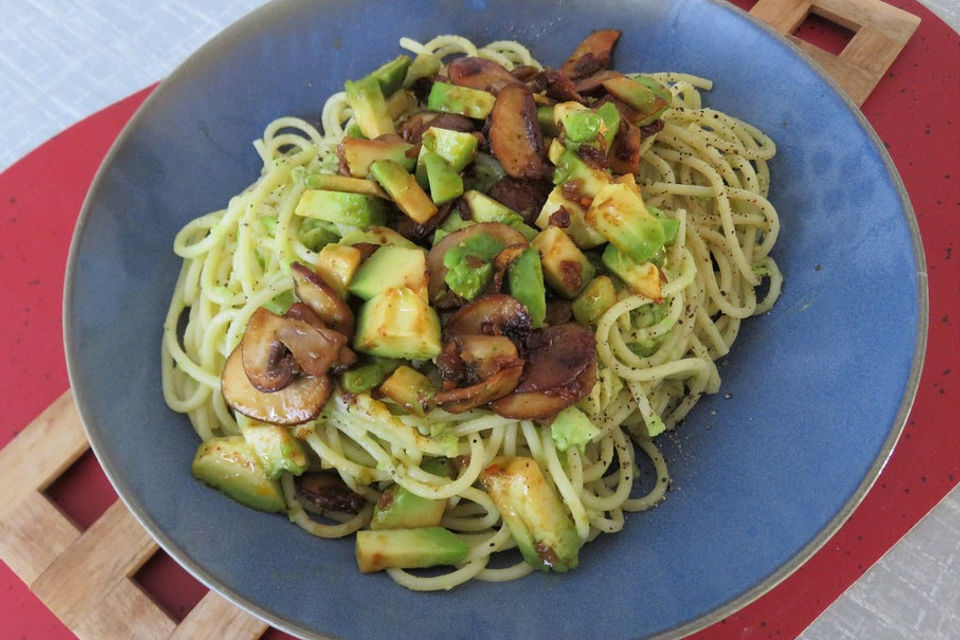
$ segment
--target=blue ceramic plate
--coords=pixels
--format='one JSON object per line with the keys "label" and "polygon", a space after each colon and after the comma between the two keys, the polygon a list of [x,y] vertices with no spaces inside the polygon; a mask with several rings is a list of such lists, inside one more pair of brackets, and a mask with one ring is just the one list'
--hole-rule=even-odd
{"label": "blue ceramic plate", "polygon": [[[597,0],[587,3],[500,0],[376,2],[278,1],[248,16],[204,47],[156,90],[120,137],[101,169],[81,215],[71,253],[64,312],[71,383],[94,449],[122,498],[167,551],[201,580],[261,617],[294,634],[346,638],[636,638],[693,631],[741,607],[797,568],[833,533],[869,489],[899,435],[916,387],[926,330],[926,295],[919,237],[908,199],[883,147],[858,111],[792,47],[738,10],[707,0]],[[676,70],[710,77],[716,82],[707,103],[757,125],[774,138],[780,150],[772,165],[772,200],[783,220],[775,256],[786,276],[785,292],[772,313],[746,321],[732,354],[722,361],[722,393],[703,400],[674,437],[662,440],[677,489],[654,511],[628,516],[625,530],[584,547],[579,569],[567,575],[534,575],[506,584],[470,583],[449,593],[412,593],[394,584],[386,575],[361,575],[356,571],[352,538],[330,542],[313,538],[285,519],[247,509],[192,480],[189,464],[198,442],[186,418],[167,410],[161,395],[159,355],[162,323],[180,263],[171,250],[174,234],[189,219],[219,207],[258,176],[258,159],[250,144],[276,115],[293,114],[316,120],[325,97],[399,53],[398,39],[457,32],[477,42],[518,38],[543,62],[557,67],[589,30],[613,27],[624,30],[614,59],[620,70]]]}

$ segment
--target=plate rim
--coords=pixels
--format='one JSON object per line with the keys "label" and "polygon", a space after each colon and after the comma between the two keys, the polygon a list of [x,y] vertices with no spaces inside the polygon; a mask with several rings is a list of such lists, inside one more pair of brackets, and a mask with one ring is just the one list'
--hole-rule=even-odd
{"label": "plate rim", "polygon": [[[686,636],[701,630],[739,611],[769,592],[795,572],[832,538],[864,500],[890,458],[904,429],[917,394],[925,356],[929,329],[929,294],[926,260],[917,218],[903,180],[881,139],[858,106],[835,81],[802,49],[769,25],[734,4],[720,0],[692,0],[707,3],[745,19],[787,48],[823,81],[846,106],[877,152],[900,199],[903,215],[910,233],[916,271],[917,301],[917,327],[910,369],[898,408],[880,450],[857,487],[839,510],[811,540],[774,571],[748,590],[692,619],[646,637],[650,640],[662,640]],[[126,507],[145,530],[181,567],[211,590],[241,609],[282,631],[299,637],[320,640],[346,640],[341,636],[321,633],[284,619],[242,596],[213,576],[164,533],[156,521],[134,500],[133,493],[113,466],[95,427],[95,421],[75,383],[79,379],[75,362],[71,355],[75,342],[69,321],[80,240],[91,213],[93,198],[114,158],[153,104],[161,99],[165,85],[174,83],[180,76],[190,76],[192,68],[218,49],[233,44],[248,29],[258,30],[271,22],[270,17],[286,5],[292,10],[309,3],[305,0],[271,0],[229,24],[193,52],[153,89],[122,128],[98,167],[80,209],[71,239],[65,273],[62,308],[64,349],[70,386],[85,435],[107,478]]]}

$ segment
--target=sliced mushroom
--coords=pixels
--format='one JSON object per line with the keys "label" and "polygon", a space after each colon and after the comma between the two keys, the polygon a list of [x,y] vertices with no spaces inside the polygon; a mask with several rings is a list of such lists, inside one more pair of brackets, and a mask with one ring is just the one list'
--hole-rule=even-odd
{"label": "sliced mushroom", "polygon": [[250,317],[239,348],[241,355],[243,369],[251,385],[260,392],[271,393],[282,389],[292,382],[296,373],[296,364],[293,356],[290,352],[276,336],[276,332],[282,324],[283,318],[274,314],[261,306]]}
{"label": "sliced mushroom", "polygon": [[[446,389],[435,395],[433,401],[447,411],[454,413],[461,413],[480,406],[509,394],[519,382],[524,366],[515,346],[508,338],[500,336],[464,336],[453,339],[444,349],[446,366],[440,366],[441,375],[448,376],[453,372],[455,377],[445,379],[448,385],[467,385]],[[455,369],[449,365],[453,359],[459,360]]]}
{"label": "sliced mushroom", "polygon": [[621,34],[620,30],[599,30],[591,33],[577,46],[573,53],[562,65],[561,70],[574,80],[593,74],[608,67],[611,57],[611,53]]}
{"label": "sliced mushroom", "polygon": [[328,377],[300,376],[278,391],[267,393],[258,390],[251,383],[245,371],[240,345],[227,358],[221,378],[221,390],[228,405],[239,413],[260,421],[281,425],[294,425],[306,422],[317,416],[330,395],[331,385]]}
{"label": "sliced mushroom", "polygon": [[574,83],[574,87],[577,92],[581,94],[591,94],[602,89],[603,82],[610,79],[622,76],[623,74],[619,72],[611,70],[602,70],[590,75],[579,79]]}
{"label": "sliced mushroom", "polygon": [[485,91],[496,93],[505,86],[512,84],[518,84],[520,81],[504,67],[493,61],[477,57],[463,57],[454,60],[447,65],[447,74],[451,83]]}
{"label": "sliced mushroom", "polygon": [[300,300],[309,306],[322,322],[334,330],[347,336],[352,336],[354,327],[354,316],[352,310],[318,274],[298,262],[290,264],[295,286],[295,293]]}
{"label": "sliced mushroom", "polygon": [[641,129],[630,122],[624,120],[620,124],[613,141],[608,158],[609,167],[615,174],[637,174],[640,169],[640,151],[642,139]]}
{"label": "sliced mushroom", "polygon": [[325,375],[339,359],[341,349],[346,345],[347,338],[342,334],[326,328],[314,326],[302,320],[289,317],[283,319],[276,331],[276,337],[291,353],[300,369],[309,376],[319,377]]}
{"label": "sliced mushroom", "polygon": [[542,180],[531,180],[515,178],[511,176],[505,176],[494,184],[490,189],[488,195],[514,211],[520,213],[528,224],[533,224],[539,214],[553,187],[552,183]]}
{"label": "sliced mushroom", "polygon": [[[305,304],[301,302],[296,302],[289,307],[284,317],[294,318],[303,321],[320,330],[327,330],[327,328],[316,314]],[[336,360],[331,366],[331,371],[335,373],[354,364],[357,360],[356,354],[345,343],[339,350]]]}
{"label": "sliced mushroom", "polygon": [[486,290],[486,294],[498,294],[502,291],[504,277],[509,266],[529,245],[526,243],[507,246],[494,257],[492,262],[493,268],[493,275],[491,281]]}
{"label": "sliced mushroom", "polygon": [[318,509],[351,513],[355,514],[360,512],[366,504],[365,498],[349,488],[339,475],[331,472],[304,473],[295,479],[298,497],[314,506]]}
{"label": "sliced mushroom", "polygon": [[577,90],[573,81],[563,72],[548,68],[541,71],[532,79],[532,83],[535,88],[545,91],[547,96],[552,99],[565,102],[568,101],[583,102],[584,100]]}
{"label": "sliced mushroom", "polygon": [[544,175],[544,164],[543,159],[545,151],[542,132],[537,117],[537,108],[531,90],[524,85],[514,84],[502,88],[497,95],[490,117],[490,128],[489,135],[491,151],[508,175],[520,178],[538,179]]}
{"label": "sliced mushroom", "polygon": [[474,234],[485,233],[507,245],[526,243],[526,239],[516,230],[502,223],[478,223],[446,236],[431,249],[427,258],[427,265],[430,276],[428,286],[429,299],[436,307],[449,309],[458,305],[458,299],[448,288],[445,281],[447,269],[444,265],[444,256],[448,250],[458,245]]}
{"label": "sliced mushroom", "polygon": [[516,299],[504,294],[495,294],[479,298],[463,307],[447,319],[444,330],[448,339],[468,335],[506,336],[519,344],[524,344],[531,334],[532,326],[530,315],[526,308]]}
{"label": "sliced mushroom", "polygon": [[533,335],[528,343],[527,362],[521,379],[513,393],[490,404],[490,408],[499,415],[515,419],[545,419],[574,404],[589,393],[596,381],[596,349],[594,335],[590,330],[576,323],[569,323],[549,327]]}

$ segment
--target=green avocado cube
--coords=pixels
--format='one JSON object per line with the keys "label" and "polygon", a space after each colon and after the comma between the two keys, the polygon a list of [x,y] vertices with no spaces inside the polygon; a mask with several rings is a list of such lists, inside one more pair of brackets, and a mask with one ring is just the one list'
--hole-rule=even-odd
{"label": "green avocado cube", "polygon": [[605,186],[597,193],[586,213],[586,221],[606,237],[608,241],[638,263],[645,262],[655,255],[664,245],[666,237],[662,223],[646,209],[638,188],[634,185],[622,182],[617,182]]}
{"label": "green avocado cube", "polygon": [[426,300],[428,278],[425,251],[418,247],[413,248],[385,245],[379,248],[360,265],[348,285],[349,292],[365,300],[369,300],[387,288],[406,287],[416,292]]}
{"label": "green avocado cube", "polygon": [[250,419],[242,420],[242,434],[247,443],[251,446],[258,457],[268,478],[274,479],[279,478],[282,473],[288,472],[294,475],[301,475],[307,468],[308,460],[302,446],[298,440],[292,436],[289,429],[283,426],[261,423]]}
{"label": "green avocado cube", "polygon": [[661,295],[660,270],[651,262],[638,263],[629,256],[621,251],[613,244],[608,244],[604,250],[602,260],[604,266],[626,283],[633,291],[655,301],[660,301]]}
{"label": "green avocado cube", "polygon": [[632,78],[625,76],[619,76],[604,81],[603,86],[615,97],[628,105],[643,116],[635,124],[643,126],[651,123],[659,117],[671,103],[672,99],[670,92],[658,82],[647,76],[639,76]]}
{"label": "green avocado cube", "polygon": [[355,549],[358,567],[362,573],[376,572],[388,568],[424,568],[441,565],[454,565],[465,559],[469,552],[469,547],[454,534],[442,527],[428,527],[424,528],[372,530],[357,531]]}
{"label": "green avocado cube", "polygon": [[537,328],[544,326],[546,314],[546,293],[543,274],[538,250],[532,246],[527,248],[508,266],[507,273],[510,294],[525,306],[530,315],[533,326]]}
{"label": "green avocado cube", "polygon": [[562,187],[558,184],[549,194],[535,222],[540,229],[545,229],[550,226],[553,215],[562,209],[567,213],[568,225],[564,230],[580,249],[590,249],[601,245],[607,242],[606,238],[586,222],[585,216],[586,212],[581,204],[572,200],[566,196]]}
{"label": "green avocado cube", "polygon": [[401,165],[389,160],[379,160],[370,165],[369,171],[372,176],[390,196],[401,210],[409,217],[419,224],[423,224],[439,211],[437,207],[417,182],[414,176],[406,171]]}
{"label": "green avocado cube", "polygon": [[539,250],[545,280],[554,291],[563,297],[573,299],[594,276],[595,268],[585,256],[560,227],[551,226],[539,233],[531,244]]}
{"label": "green avocado cube", "polygon": [[[382,493],[375,507],[370,526],[372,530],[395,529],[404,529],[439,526],[447,503],[446,499],[436,499],[424,498],[413,493],[398,484],[393,484]],[[422,464],[423,470],[442,477],[449,477],[444,459],[431,459]],[[401,367],[398,372],[409,368]]]}
{"label": "green avocado cube", "polygon": [[454,170],[448,162],[436,152],[427,151],[425,146],[421,156],[427,177],[431,200],[438,205],[443,204],[460,196],[464,189],[463,181],[458,172]]}
{"label": "green avocado cube", "polygon": [[268,477],[258,456],[242,435],[209,439],[198,447],[191,469],[194,476],[247,506],[264,512],[282,512],[287,509],[279,481]]}
{"label": "green avocado cube", "polygon": [[456,246],[449,248],[444,255],[443,263],[447,270],[444,280],[454,293],[465,300],[472,300],[485,289],[493,274],[492,259],[505,248],[501,241],[486,233],[478,233],[470,236]]}
{"label": "green avocado cube", "polygon": [[574,300],[572,304],[572,312],[578,323],[585,325],[595,324],[606,311],[617,302],[617,295],[615,287],[611,279],[607,276],[599,276],[591,280],[587,286]]}
{"label": "green avocado cube", "polygon": [[432,54],[426,53],[416,55],[408,69],[403,84],[404,87],[409,87],[417,80],[423,78],[432,76],[439,72],[443,64],[440,58]]}
{"label": "green avocado cube", "polygon": [[408,55],[402,54],[393,60],[386,63],[370,74],[374,77],[380,86],[382,94],[385,98],[389,97],[402,86],[406,77],[408,69],[411,64],[411,59]]}
{"label": "green avocado cube", "polygon": [[405,287],[387,288],[363,304],[359,311],[354,341],[354,346],[357,351],[381,357],[414,360],[434,359],[441,352],[441,332],[439,319],[436,312],[417,292]]}
{"label": "green avocado cube", "polygon": [[398,359],[373,357],[369,362],[352,368],[344,372],[342,379],[343,386],[346,391],[356,394],[365,392],[378,386],[401,364]]}
{"label": "green avocado cube", "polygon": [[427,149],[436,153],[449,163],[452,169],[457,172],[463,171],[473,160],[478,148],[478,138],[471,133],[456,131],[431,126],[422,136],[422,143]]}
{"label": "green avocado cube", "polygon": [[572,520],[555,492],[547,482],[543,473],[536,461],[527,457],[499,457],[493,459],[480,476],[481,483],[497,507],[505,524],[509,529],[525,561],[537,570],[564,572],[577,567],[579,549],[582,544]]}
{"label": "green avocado cube", "polygon": [[574,406],[570,406],[558,413],[551,424],[551,435],[558,451],[565,451],[571,448],[575,448],[583,452],[586,444],[600,434],[600,431],[582,411]]}
{"label": "green avocado cube", "polygon": [[339,224],[358,227],[368,227],[372,225],[381,225],[385,223],[387,202],[380,198],[364,194],[318,189],[308,189],[303,192],[295,210],[297,215]]}
{"label": "green avocado cube", "polygon": [[486,119],[493,107],[496,99],[494,95],[488,92],[467,87],[455,85],[437,81],[433,83],[427,101],[427,108],[432,111],[436,111],[461,115],[475,119]]}
{"label": "green avocado cube", "polygon": [[428,377],[405,365],[401,365],[380,385],[380,392],[385,396],[391,399],[409,412],[418,415],[424,415],[429,401],[435,393],[434,386]]}
{"label": "green avocado cube", "polygon": [[413,170],[417,159],[409,154],[414,147],[397,136],[387,136],[381,139],[371,140],[349,136],[345,136],[341,142],[340,148],[345,163],[351,175],[356,178],[368,178],[370,164],[380,160],[390,160],[398,164],[407,171]]}
{"label": "green avocado cube", "polygon": [[395,126],[389,115],[384,94],[377,79],[370,75],[360,80],[354,81],[348,80],[345,84],[346,100],[353,110],[356,123],[365,137],[372,139],[382,135],[395,132]]}
{"label": "green avocado cube", "polygon": [[579,190],[586,198],[593,198],[601,188],[612,181],[612,177],[609,172],[590,166],[583,161],[572,149],[566,149],[558,158],[553,180],[554,184],[559,185],[569,181],[578,181]]}

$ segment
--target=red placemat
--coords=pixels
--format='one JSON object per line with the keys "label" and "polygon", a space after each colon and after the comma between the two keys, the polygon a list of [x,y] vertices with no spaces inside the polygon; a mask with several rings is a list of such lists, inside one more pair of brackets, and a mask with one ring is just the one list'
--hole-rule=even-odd
{"label": "red placemat", "polygon": [[[924,240],[930,288],[929,346],[916,402],[899,445],[877,483],[846,525],[802,568],[775,589],[740,612],[695,635],[695,639],[792,637],[800,632],[960,481],[960,438],[956,376],[960,375],[960,266],[951,253],[960,238],[960,88],[960,37],[916,2],[905,0],[891,3],[923,18],[918,30],[862,109],[885,143],[910,193]],[[0,176],[0,233],[6,240],[0,249],[0,270],[5,284],[0,292],[0,348],[0,380],[4,381],[4,418],[0,424],[0,446],[4,445],[68,387],[62,347],[61,302],[64,270],[72,231],[83,197],[102,158],[123,125],[149,92],[148,88],[100,112],[51,139]],[[0,562],[0,637],[53,640],[74,637],[5,565]],[[116,497],[90,454],[48,492],[80,525],[93,521]],[[165,556],[150,561],[135,577],[177,620],[199,600],[205,589]],[[751,0],[737,0],[739,7],[750,8]],[[265,637],[287,637],[271,630]]]}

